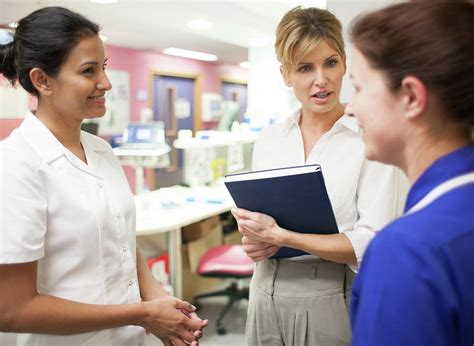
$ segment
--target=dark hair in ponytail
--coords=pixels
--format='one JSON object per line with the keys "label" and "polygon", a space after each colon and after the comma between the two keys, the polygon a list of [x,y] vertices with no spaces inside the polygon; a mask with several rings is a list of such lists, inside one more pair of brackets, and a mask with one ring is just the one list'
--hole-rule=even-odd
{"label": "dark hair in ponytail", "polygon": [[39,97],[38,92],[30,80],[29,73],[35,67],[41,69],[50,76],[55,77],[66,60],[73,48],[77,46],[82,38],[97,35],[100,29],[98,25],[79,14],[62,7],[47,7],[35,11],[18,22],[13,42],[6,45],[0,45],[0,71],[13,85],[17,79],[25,90]]}
{"label": "dark hair in ponytail", "polygon": [[17,73],[14,64],[15,64],[14,59],[14,46],[13,41],[7,44],[0,45],[0,73],[8,80],[13,84],[17,77]]}

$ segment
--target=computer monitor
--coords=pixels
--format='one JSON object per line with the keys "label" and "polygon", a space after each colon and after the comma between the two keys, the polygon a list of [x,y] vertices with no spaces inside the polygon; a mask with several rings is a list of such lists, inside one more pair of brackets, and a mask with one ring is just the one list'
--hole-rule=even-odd
{"label": "computer monitor", "polygon": [[124,132],[122,139],[122,146],[129,147],[138,146],[136,147],[152,146],[156,146],[165,143],[165,136],[164,123],[159,121],[147,124],[135,123],[130,123],[127,128]]}

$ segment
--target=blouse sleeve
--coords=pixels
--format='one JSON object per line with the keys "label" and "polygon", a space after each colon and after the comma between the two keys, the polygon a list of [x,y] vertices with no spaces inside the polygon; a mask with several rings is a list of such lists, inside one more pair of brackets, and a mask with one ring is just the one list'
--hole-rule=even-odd
{"label": "blouse sleeve", "polygon": [[0,147],[1,176],[0,231],[0,264],[24,263],[38,260],[44,256],[44,241],[47,224],[47,197],[42,185],[38,167],[40,163],[38,159],[22,150],[15,149],[1,142]]}
{"label": "blouse sleeve", "polygon": [[353,229],[343,233],[348,237],[354,249],[357,260],[357,266],[350,266],[353,271],[357,272],[362,260],[365,251],[370,242],[378,231],[400,214],[400,207],[406,196],[407,191],[406,184],[402,184],[401,179],[404,179],[397,168],[372,161],[364,160],[362,167],[357,189],[357,203],[358,219],[355,224]]}

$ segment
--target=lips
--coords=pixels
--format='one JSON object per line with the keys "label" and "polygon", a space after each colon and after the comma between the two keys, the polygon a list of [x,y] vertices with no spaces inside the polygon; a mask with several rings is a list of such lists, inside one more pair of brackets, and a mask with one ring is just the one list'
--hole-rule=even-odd
{"label": "lips", "polygon": [[319,91],[315,93],[312,95],[310,96],[321,100],[325,99],[330,95],[333,93],[333,92],[325,90],[323,91]]}
{"label": "lips", "polygon": [[90,96],[89,95],[88,100],[94,101],[93,102],[100,105],[104,105],[106,100],[105,97],[105,95],[99,95],[97,96]]}
{"label": "lips", "polygon": [[321,90],[311,95],[311,97],[310,97],[312,102],[318,105],[323,105],[329,102],[334,92],[326,90]]}

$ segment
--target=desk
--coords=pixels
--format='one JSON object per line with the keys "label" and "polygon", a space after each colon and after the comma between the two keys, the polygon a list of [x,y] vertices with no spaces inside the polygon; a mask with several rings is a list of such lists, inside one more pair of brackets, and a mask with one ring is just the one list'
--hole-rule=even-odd
{"label": "desk", "polygon": [[[140,194],[135,196],[135,200],[137,213],[137,220],[136,233],[137,237],[143,237],[158,234],[168,233],[168,239],[167,243],[169,256],[170,272],[171,283],[176,297],[182,298],[182,278],[181,271],[182,267],[181,248],[182,239],[181,234],[182,227],[228,211],[235,205],[225,186],[222,183],[214,187],[208,187],[188,188],[180,186],[174,186]],[[194,201],[189,201],[189,199],[194,199]]]}

